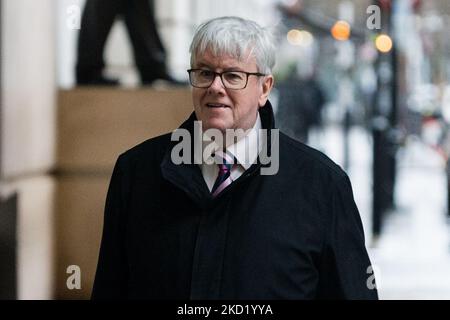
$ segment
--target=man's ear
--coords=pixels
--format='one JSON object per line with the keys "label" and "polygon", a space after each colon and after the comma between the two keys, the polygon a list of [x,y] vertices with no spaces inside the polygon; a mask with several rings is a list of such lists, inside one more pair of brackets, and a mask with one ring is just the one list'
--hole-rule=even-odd
{"label": "man's ear", "polygon": [[269,76],[265,76],[262,83],[262,92],[259,98],[258,102],[260,107],[263,107],[266,103],[269,95],[274,83],[274,79],[272,75],[267,75]]}

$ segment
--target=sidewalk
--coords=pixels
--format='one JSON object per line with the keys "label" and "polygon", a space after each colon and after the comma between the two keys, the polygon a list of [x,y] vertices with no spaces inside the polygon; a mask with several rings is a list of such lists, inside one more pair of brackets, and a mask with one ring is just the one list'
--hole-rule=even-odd
{"label": "sidewalk", "polygon": [[[381,237],[372,242],[371,221],[372,179],[371,174],[372,151],[370,134],[361,128],[355,127],[350,130],[350,166],[347,171],[352,183],[355,199],[359,209],[364,226],[368,251],[374,267],[378,285],[380,299],[450,299],[450,228],[446,220],[446,183],[443,159],[434,151],[416,139],[410,139],[405,147],[398,152],[398,173],[395,200],[396,198],[397,210],[388,214],[384,222]],[[342,132],[339,127],[328,127],[312,145],[321,150],[340,165],[343,163],[343,144]]]}

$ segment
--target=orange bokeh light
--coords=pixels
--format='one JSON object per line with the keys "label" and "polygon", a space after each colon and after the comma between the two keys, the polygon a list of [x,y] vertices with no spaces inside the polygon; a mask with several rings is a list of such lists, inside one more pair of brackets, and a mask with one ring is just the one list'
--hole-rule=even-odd
{"label": "orange bokeh light", "polygon": [[342,41],[348,40],[350,38],[351,30],[350,24],[346,21],[340,20],[335,23],[331,29],[331,33],[333,37],[337,40]]}

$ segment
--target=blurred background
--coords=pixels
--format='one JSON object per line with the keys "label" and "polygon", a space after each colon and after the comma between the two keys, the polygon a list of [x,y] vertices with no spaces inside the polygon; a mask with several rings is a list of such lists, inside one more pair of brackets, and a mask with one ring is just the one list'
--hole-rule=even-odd
{"label": "blurred background", "polygon": [[365,230],[366,243],[373,266],[381,299],[450,299],[450,188],[449,154],[450,150],[450,2],[446,0],[250,0],[246,1],[176,0],[149,1],[152,15],[162,46],[148,45],[159,52],[166,72],[160,79],[143,80],[143,64],[139,57],[139,41],[146,43],[148,34],[132,24],[124,13],[116,16],[101,51],[105,66],[96,77],[83,84],[77,77],[76,68],[79,54],[99,50],[87,42],[80,50],[80,31],[92,32],[94,23],[84,16],[85,0],[0,0],[0,73],[0,299],[88,299],[92,288],[102,228],[104,200],[113,165],[119,154],[146,139],[175,129],[192,110],[186,70],[189,66],[189,44],[196,26],[208,18],[226,15],[237,15],[252,19],[273,30],[278,42],[278,55],[275,71],[276,86],[270,98],[276,111],[276,124],[287,134],[324,152],[348,172]]}

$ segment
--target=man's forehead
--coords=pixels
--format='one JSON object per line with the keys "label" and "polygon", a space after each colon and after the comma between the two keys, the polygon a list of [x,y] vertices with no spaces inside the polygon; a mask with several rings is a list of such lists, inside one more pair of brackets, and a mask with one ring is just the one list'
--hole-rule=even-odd
{"label": "man's forehead", "polygon": [[253,55],[247,52],[239,57],[233,55],[229,53],[221,53],[215,54],[210,50],[208,49],[203,52],[197,54],[196,61],[197,66],[222,67],[234,67],[245,66],[256,65],[256,61]]}

